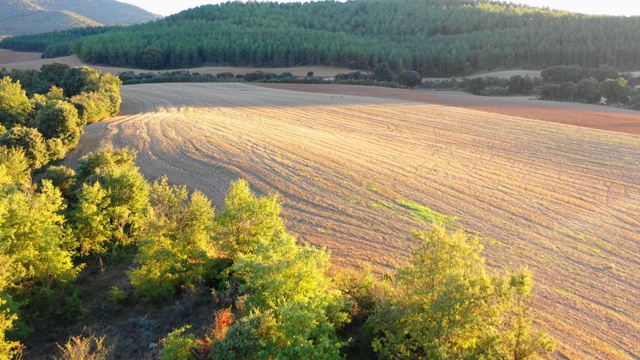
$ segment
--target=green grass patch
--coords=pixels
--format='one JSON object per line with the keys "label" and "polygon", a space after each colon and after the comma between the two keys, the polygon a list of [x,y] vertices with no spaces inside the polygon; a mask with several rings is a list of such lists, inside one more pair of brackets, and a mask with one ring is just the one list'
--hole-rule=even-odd
{"label": "green grass patch", "polygon": [[372,192],[376,193],[380,193],[380,190],[376,188],[373,184],[367,184],[366,186],[365,184],[365,189],[366,189]]}
{"label": "green grass patch", "polygon": [[437,212],[430,208],[429,207],[401,200],[396,200],[396,203],[401,206],[414,211],[413,216],[415,220],[433,222],[448,225],[456,221],[457,219],[456,217],[445,215]]}
{"label": "green grass patch", "polygon": [[385,202],[381,201],[373,201],[371,202],[370,203],[371,207],[378,209],[384,209],[382,208],[392,209],[393,207],[393,206]]}

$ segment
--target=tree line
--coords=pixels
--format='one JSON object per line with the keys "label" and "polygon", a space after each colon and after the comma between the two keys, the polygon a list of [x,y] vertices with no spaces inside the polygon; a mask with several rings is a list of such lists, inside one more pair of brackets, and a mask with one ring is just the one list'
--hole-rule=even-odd
{"label": "tree line", "polygon": [[387,61],[398,74],[404,70],[413,70],[424,76],[456,76],[501,68],[540,69],[557,65],[577,65],[595,67],[606,63],[621,70],[635,70],[640,64],[640,45],[630,40],[640,36],[640,17],[590,16],[490,1],[462,0],[447,1],[441,0],[361,0],[345,2],[326,1],[306,3],[249,3],[229,2],[218,5],[201,6],[148,24],[99,30],[102,34],[91,35],[89,30],[76,30],[63,33],[13,37],[2,42],[2,47],[20,50],[43,51],[46,57],[76,54],[87,63],[153,69],[164,69],[218,65],[277,67],[309,65],[346,66],[354,69],[371,70],[379,63]]}
{"label": "tree line", "polygon": [[640,90],[636,88],[640,83],[640,78],[628,73],[620,73],[607,65],[602,65],[596,68],[563,65],[546,68],[541,73],[541,77],[533,77],[516,75],[509,78],[487,77],[467,78],[425,82],[422,86],[428,88],[444,90],[462,90],[476,95],[489,96],[535,95],[538,99],[545,100],[594,104],[603,104],[636,110],[640,110]]}

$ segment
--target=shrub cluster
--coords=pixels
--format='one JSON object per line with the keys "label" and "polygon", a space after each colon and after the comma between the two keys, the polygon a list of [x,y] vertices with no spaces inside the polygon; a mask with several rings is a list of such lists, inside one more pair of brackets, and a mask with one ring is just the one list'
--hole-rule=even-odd
{"label": "shrub cluster", "polygon": [[31,170],[38,170],[51,161],[61,160],[68,150],[72,149],[77,145],[84,125],[104,119],[119,113],[121,101],[120,92],[121,81],[116,77],[109,74],[104,75],[87,67],[71,68],[66,64],[43,65],[40,72],[31,70],[23,71],[15,70],[9,73],[3,73],[3,77],[0,81],[0,146],[22,149],[27,157]]}

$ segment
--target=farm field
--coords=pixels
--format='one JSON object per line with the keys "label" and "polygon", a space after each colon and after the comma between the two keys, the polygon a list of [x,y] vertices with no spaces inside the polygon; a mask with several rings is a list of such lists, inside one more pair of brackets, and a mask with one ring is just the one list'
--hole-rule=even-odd
{"label": "farm field", "polygon": [[[400,203],[423,206],[423,217],[456,216],[454,227],[462,227],[482,237],[489,265],[496,269],[527,266],[534,271],[538,295],[535,305],[539,320],[560,342],[558,358],[634,359],[640,357],[640,260],[640,136],[621,132],[605,131],[554,123],[541,108],[527,118],[500,113],[509,106],[493,106],[490,113],[473,103],[459,102],[457,107],[400,99],[400,95],[382,96],[378,88],[362,88],[355,97],[350,87],[335,87],[331,95],[239,84],[154,84],[122,87],[123,115],[106,122],[88,126],[79,146],[66,160],[70,166],[82,155],[101,146],[129,147],[139,151],[138,163],[145,175],[151,179],[167,174],[171,181],[204,191],[220,208],[230,181],[242,176],[260,193],[279,192],[289,230],[301,240],[330,249],[336,266],[351,266],[370,261],[380,273],[407,260],[412,245],[409,231],[429,226],[419,213]],[[550,108],[564,117],[600,117],[617,116],[639,123],[640,116],[601,107],[576,109],[573,103],[564,108]],[[514,100],[522,110],[529,100]]]}
{"label": "farm field", "polygon": [[377,87],[368,87],[349,85],[316,85],[294,84],[260,84],[260,86],[276,89],[283,89],[296,91],[340,95],[367,96],[388,99],[394,99],[464,108],[499,114],[546,121],[612,131],[634,134],[640,134],[640,112],[631,110],[598,105],[538,100],[528,97],[517,96],[511,97],[491,97],[477,96],[459,91],[423,91]]}

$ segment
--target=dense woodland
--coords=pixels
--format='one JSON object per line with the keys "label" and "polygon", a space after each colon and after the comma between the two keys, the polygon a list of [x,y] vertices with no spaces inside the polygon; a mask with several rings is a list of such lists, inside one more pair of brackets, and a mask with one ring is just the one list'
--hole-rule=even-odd
{"label": "dense woodland", "polygon": [[[83,156],[73,170],[55,162],[77,144],[84,124],[118,113],[120,79],[90,69],[51,65],[38,72],[19,72],[11,75],[30,82],[24,86],[7,76],[0,83],[0,119],[3,125],[0,147],[0,358],[59,356],[64,359],[128,358],[159,355],[161,359],[255,359],[426,358],[459,359],[465,358],[526,359],[553,351],[554,341],[543,332],[533,329],[531,312],[532,280],[529,271],[491,273],[486,270],[479,241],[439,224],[413,234],[416,243],[411,262],[380,279],[367,270],[344,270],[329,276],[330,252],[300,243],[285,228],[277,195],[257,197],[243,179],[232,183],[223,209],[216,212],[208,197],[162,178],[149,183],[135,166],[135,152],[105,149]],[[140,312],[144,322],[152,312],[165,320],[164,327],[157,326],[151,334],[160,346],[136,343],[134,349],[122,347],[123,339],[109,339],[103,321],[130,323]],[[209,325],[196,327],[184,316],[168,316],[178,305],[192,320]],[[136,327],[124,336],[135,337],[145,329]]]}
{"label": "dense woodland", "polygon": [[152,69],[194,67],[211,64],[258,66],[334,65],[369,70],[381,62],[387,62],[398,72],[405,69],[414,70],[425,76],[457,75],[500,68],[540,69],[557,65],[578,65],[596,67],[606,63],[622,71],[640,68],[640,44],[634,40],[640,37],[640,17],[589,16],[504,3],[472,0],[360,0],[344,2],[325,1],[306,3],[248,3],[232,2],[195,8],[151,23],[123,28],[115,28],[97,36],[84,36],[83,31],[66,33],[59,37],[55,34],[14,37],[3,41],[2,47],[17,50],[43,51],[48,58],[76,53],[87,63]]}

